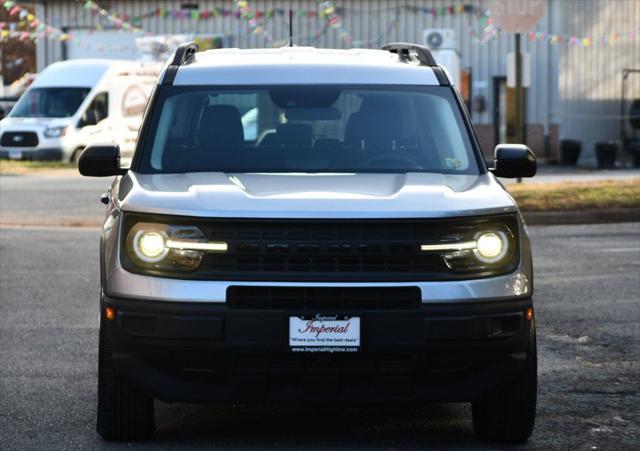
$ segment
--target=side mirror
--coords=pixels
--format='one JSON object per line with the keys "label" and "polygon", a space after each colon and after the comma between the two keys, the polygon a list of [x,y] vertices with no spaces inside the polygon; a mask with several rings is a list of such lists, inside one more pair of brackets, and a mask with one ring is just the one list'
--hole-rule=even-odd
{"label": "side mirror", "polygon": [[102,145],[92,145],[87,147],[82,153],[79,158],[78,163],[79,172],[85,176],[101,177],[125,175],[128,170],[120,167],[120,153],[119,146],[114,144],[104,144]]}
{"label": "side mirror", "polygon": [[526,145],[518,144],[501,144],[495,147],[494,158],[494,168],[489,170],[497,177],[511,178],[532,177],[537,173],[537,164],[536,159],[533,153]]}

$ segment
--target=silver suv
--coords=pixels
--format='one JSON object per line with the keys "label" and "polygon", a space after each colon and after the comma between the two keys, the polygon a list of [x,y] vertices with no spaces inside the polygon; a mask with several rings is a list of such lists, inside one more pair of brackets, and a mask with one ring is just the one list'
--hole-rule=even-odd
{"label": "silver suv", "polygon": [[537,391],[532,261],[527,231],[517,206],[495,177],[533,177],[537,162],[529,149],[519,144],[496,147],[493,169],[486,166],[466,110],[446,70],[436,64],[428,49],[412,44],[390,44],[379,50],[331,50],[293,47],[267,50],[222,49],[198,53],[193,43],[181,46],[162,72],[148,105],[130,169],[121,169],[116,145],[89,146],[80,157],[79,171],[86,176],[117,176],[103,200],[108,205],[101,238],[101,273],[98,432],[106,440],[144,439],[154,432],[154,399],[170,402],[290,402],[349,404],[471,402],[475,434],[490,441],[524,442],[533,430]]}

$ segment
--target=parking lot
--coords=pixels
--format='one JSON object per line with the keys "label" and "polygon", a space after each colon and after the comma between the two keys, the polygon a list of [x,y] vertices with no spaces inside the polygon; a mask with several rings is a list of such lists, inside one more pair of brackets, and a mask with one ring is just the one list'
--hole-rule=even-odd
{"label": "parking lot", "polygon": [[[98,228],[102,207],[98,200],[109,182],[75,177],[1,176],[0,181],[0,407],[0,448],[5,449],[85,449],[131,447],[102,443],[95,431],[97,372]],[[637,449],[640,435],[640,223],[565,226],[532,226],[535,272],[535,295],[540,359],[538,420],[534,435],[524,449]],[[140,448],[300,448],[323,449],[355,448],[370,449],[438,448],[487,449],[472,434],[470,408],[466,405],[442,405],[367,409],[300,406],[198,406],[157,404],[157,431],[152,441]]]}

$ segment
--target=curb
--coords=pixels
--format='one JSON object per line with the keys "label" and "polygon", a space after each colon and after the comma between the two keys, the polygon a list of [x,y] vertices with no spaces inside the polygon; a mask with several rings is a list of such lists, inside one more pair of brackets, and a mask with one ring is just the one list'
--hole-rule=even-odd
{"label": "curb", "polygon": [[532,225],[557,225],[580,224],[607,223],[632,222],[640,222],[640,208],[619,208],[613,209],[594,210],[596,209],[583,210],[549,211],[523,211],[522,214],[527,224]]}

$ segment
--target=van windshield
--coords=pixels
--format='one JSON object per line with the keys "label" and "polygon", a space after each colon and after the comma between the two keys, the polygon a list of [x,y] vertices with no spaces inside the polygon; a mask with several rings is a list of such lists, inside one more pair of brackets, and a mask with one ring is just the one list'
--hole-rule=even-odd
{"label": "van windshield", "polygon": [[90,88],[32,88],[23,95],[11,111],[9,116],[14,117],[29,117],[60,118],[69,117],[74,115],[90,91]]}
{"label": "van windshield", "polygon": [[232,172],[429,172],[459,174],[478,174],[480,170],[460,109],[450,88],[435,86],[278,85],[255,87],[183,87],[175,86],[161,87],[136,170],[145,173]]}

